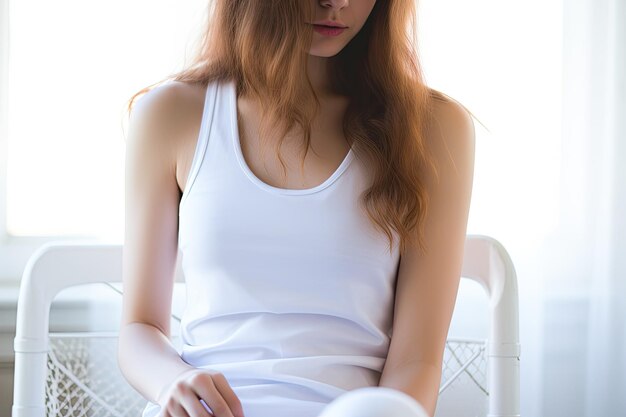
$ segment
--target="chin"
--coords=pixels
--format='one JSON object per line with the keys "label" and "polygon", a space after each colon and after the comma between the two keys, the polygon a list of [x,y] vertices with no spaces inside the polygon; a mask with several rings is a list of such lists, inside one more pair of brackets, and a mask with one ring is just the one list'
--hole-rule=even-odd
{"label": "chin", "polygon": [[309,52],[310,55],[320,57],[331,57],[337,55],[340,51],[341,53],[342,48],[311,48]]}

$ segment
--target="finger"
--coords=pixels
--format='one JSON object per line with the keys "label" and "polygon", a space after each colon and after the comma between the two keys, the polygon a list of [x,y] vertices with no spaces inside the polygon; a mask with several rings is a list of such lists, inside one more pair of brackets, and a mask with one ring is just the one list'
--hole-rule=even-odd
{"label": "finger", "polygon": [[219,373],[213,375],[213,382],[228,405],[234,417],[244,417],[242,404],[234,391],[223,374]]}
{"label": "finger", "polygon": [[189,415],[182,406],[182,405],[177,402],[172,401],[173,402],[169,403],[166,411],[171,417],[190,417]]}
{"label": "finger", "polygon": [[212,416],[213,416],[213,412],[203,399],[199,399],[199,401],[207,412]]}
{"label": "finger", "polygon": [[203,399],[212,411],[215,417],[234,417],[229,406],[214,383],[212,376],[207,373],[202,374],[196,374],[192,379],[191,384],[192,388],[200,399]]}
{"label": "finger", "polygon": [[190,387],[181,394],[183,394],[180,398],[180,402],[183,407],[189,415],[191,417],[214,417],[214,415],[204,408],[202,404],[194,391]]}

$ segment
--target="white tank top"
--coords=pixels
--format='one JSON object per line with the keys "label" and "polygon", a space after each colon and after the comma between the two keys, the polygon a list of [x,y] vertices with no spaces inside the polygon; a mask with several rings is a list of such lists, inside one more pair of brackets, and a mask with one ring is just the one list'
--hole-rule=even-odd
{"label": "white tank top", "polygon": [[[236,89],[234,81],[208,83],[200,131],[187,182],[179,205],[179,247],[186,284],[187,300],[180,327],[183,360],[193,366],[221,371],[243,404],[245,417],[316,417],[325,405],[346,391],[361,387],[378,385],[390,341],[399,253],[396,239],[390,255],[386,236],[374,228],[358,200],[368,183],[364,166],[351,149],[334,173],[323,183],[309,189],[283,189],[264,183],[248,167],[243,156],[238,136]],[[159,405],[149,403],[144,412],[145,417],[158,415]]]}

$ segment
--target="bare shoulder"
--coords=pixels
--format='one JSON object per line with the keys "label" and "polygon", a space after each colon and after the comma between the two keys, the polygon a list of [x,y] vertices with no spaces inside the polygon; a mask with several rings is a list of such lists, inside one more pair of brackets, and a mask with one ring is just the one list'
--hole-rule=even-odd
{"label": "bare shoulder", "polygon": [[177,81],[171,81],[156,87],[137,99],[131,112],[129,125],[132,137],[136,145],[144,149],[149,148],[149,152],[161,163],[169,167],[175,177],[179,190],[184,189],[184,181],[187,175],[199,133],[202,117],[206,87]]}
{"label": "bare shoulder", "polygon": [[202,112],[204,92],[204,87],[171,80],[170,82],[157,86],[138,98],[133,106],[130,117],[130,125],[135,138],[143,138],[150,141],[150,146],[156,146],[171,157],[174,164],[181,148],[185,148],[185,143],[188,139],[190,131],[194,131]]}
{"label": "bare shoulder", "polygon": [[170,81],[153,88],[138,99],[134,108],[141,110],[147,111],[156,116],[165,116],[167,121],[172,121],[174,117],[179,117],[185,114],[189,107],[193,107],[198,101],[203,99],[204,87],[198,85],[177,81]]}
{"label": "bare shoulder", "polygon": [[448,167],[451,163],[454,168],[461,160],[473,160],[475,149],[475,129],[472,117],[470,113],[465,106],[458,101],[440,92],[434,92],[433,116],[430,124],[427,129],[428,135],[427,139],[430,149],[438,163]]}

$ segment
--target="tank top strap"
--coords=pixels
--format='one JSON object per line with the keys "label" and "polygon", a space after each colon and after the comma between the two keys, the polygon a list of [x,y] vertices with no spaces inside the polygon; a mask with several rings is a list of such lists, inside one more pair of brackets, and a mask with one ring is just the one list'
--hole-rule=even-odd
{"label": "tank top strap", "polygon": [[197,177],[206,152],[216,105],[216,101],[218,89],[217,83],[213,82],[209,82],[206,89],[205,94],[203,110],[199,132],[190,169],[182,196],[179,203],[179,213]]}

